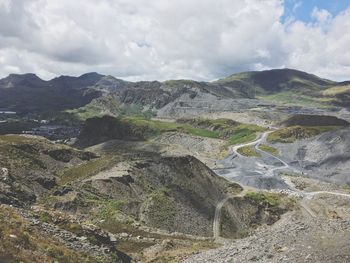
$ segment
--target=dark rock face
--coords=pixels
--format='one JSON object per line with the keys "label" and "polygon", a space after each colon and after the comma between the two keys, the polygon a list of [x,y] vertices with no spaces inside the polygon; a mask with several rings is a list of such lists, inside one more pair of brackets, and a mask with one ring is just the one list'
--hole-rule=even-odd
{"label": "dark rock face", "polygon": [[89,152],[80,152],[74,151],[70,149],[57,149],[53,150],[45,152],[47,154],[52,158],[56,160],[57,161],[68,163],[69,162],[75,157],[77,157],[81,159],[82,160],[87,161],[92,159],[97,158],[97,155],[93,153]]}
{"label": "dark rock face", "polygon": [[340,119],[334,116],[313,115],[295,115],[282,122],[282,125],[287,126],[339,126],[348,126],[349,124],[348,122],[342,119]]}
{"label": "dark rock face", "polygon": [[73,151],[67,149],[64,149],[60,150],[53,150],[48,152],[47,154],[52,158],[58,161],[64,162],[68,163],[67,162],[71,161],[71,160],[74,156]]}
{"label": "dark rock face", "polygon": [[116,118],[109,116],[104,116],[101,118],[91,118],[86,121],[77,141],[76,146],[85,147],[97,144],[105,141],[114,139],[131,140],[143,140],[148,133],[148,126],[140,130],[136,129],[128,123]]}
{"label": "dark rock face", "polygon": [[286,212],[287,210],[277,206],[273,206],[267,203],[260,203],[252,200],[246,197],[237,197],[232,199],[227,202],[223,209],[223,215],[221,227],[223,236],[229,238],[241,238],[248,235],[252,231],[258,226],[264,224],[271,225],[280,219],[280,216]]}

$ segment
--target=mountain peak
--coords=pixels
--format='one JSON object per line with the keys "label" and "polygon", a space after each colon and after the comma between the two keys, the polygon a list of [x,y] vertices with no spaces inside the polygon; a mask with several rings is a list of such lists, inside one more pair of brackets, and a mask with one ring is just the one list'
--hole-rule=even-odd
{"label": "mountain peak", "polygon": [[47,81],[45,81],[40,78],[35,74],[31,73],[27,73],[23,74],[11,74],[7,77],[0,80],[0,84],[10,87],[17,85],[36,86],[41,86]]}
{"label": "mountain peak", "polygon": [[93,79],[99,78],[99,79],[105,76],[96,72],[89,72],[84,74],[83,74],[77,78],[85,78],[83,79],[90,78],[90,79],[95,78]]}

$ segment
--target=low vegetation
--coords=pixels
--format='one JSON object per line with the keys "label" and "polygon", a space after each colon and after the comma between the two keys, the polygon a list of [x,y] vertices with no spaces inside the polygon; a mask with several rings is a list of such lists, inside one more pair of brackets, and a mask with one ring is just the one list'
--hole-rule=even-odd
{"label": "low vegetation", "polygon": [[182,119],[175,122],[163,121],[141,118],[143,117],[124,117],[116,118],[109,116],[104,116],[101,118],[92,118],[87,120],[77,142],[77,146],[84,147],[94,145],[105,141],[114,139],[125,140],[146,140],[154,138],[159,135],[166,132],[176,132],[189,134],[202,137],[215,138],[226,140],[229,145],[247,142],[255,139],[257,133],[267,129],[255,125],[241,124],[229,119],[205,120],[207,119]]}
{"label": "low vegetation", "polygon": [[245,146],[240,148],[236,151],[240,154],[247,157],[261,157],[260,153],[258,153],[254,147],[255,146]]}
{"label": "low vegetation", "polygon": [[232,195],[236,195],[243,191],[243,187],[237,183],[230,182],[227,187],[226,192],[227,193]]}
{"label": "low vegetation", "polygon": [[342,94],[350,92],[350,85],[346,85],[342,86],[335,86],[327,89],[322,92],[323,95],[326,96],[333,96]]}
{"label": "low vegetation", "polygon": [[259,204],[263,205],[267,205],[271,207],[278,207],[289,210],[292,210],[295,206],[297,202],[295,198],[292,198],[286,195],[281,194],[277,193],[261,192],[254,192],[252,191],[247,193],[244,197],[247,199]]}
{"label": "low vegetation", "polygon": [[142,118],[149,119],[155,116],[155,112],[151,110],[144,110],[142,105],[134,104],[127,105],[119,103],[117,99],[112,96],[107,96],[95,99],[94,99],[88,104],[80,108],[72,110],[65,111],[70,114],[72,119],[73,118],[77,119],[81,121],[84,121],[90,118],[97,117],[101,117],[107,114],[109,115],[121,117],[137,117]]}
{"label": "low vegetation", "polygon": [[39,123],[31,121],[19,120],[7,120],[7,122],[0,123],[0,134],[4,135],[7,134],[19,134],[23,132],[21,131],[27,131],[39,126]]}
{"label": "low vegetation", "polygon": [[63,170],[58,173],[58,177],[60,178],[59,183],[60,185],[64,185],[71,182],[91,177],[91,176],[96,174],[99,172],[109,168],[115,163],[117,162],[118,158],[117,156],[110,156],[106,155],[97,159],[94,159],[86,162],[79,165],[73,166]]}
{"label": "low vegetation", "polygon": [[156,228],[161,225],[168,225],[173,226],[176,213],[174,200],[169,194],[169,189],[164,187],[152,192],[148,196],[148,211],[149,209],[148,218]]}
{"label": "low vegetation", "polygon": [[262,132],[267,129],[256,125],[248,124],[244,124],[228,119],[223,118],[221,119],[217,119],[213,120],[207,119],[181,119],[177,122],[183,123],[187,123],[195,127],[197,127],[210,130],[218,133],[218,138],[223,139],[227,141],[229,145],[233,145],[248,142],[254,140],[256,137],[258,132]]}
{"label": "low vegetation", "polygon": [[269,145],[265,144],[261,144],[259,147],[260,150],[261,148],[261,150],[272,154],[276,156],[279,155],[279,150]]}
{"label": "low vegetation", "polygon": [[290,126],[292,127],[288,127],[277,130],[269,134],[267,139],[270,143],[271,142],[292,143],[293,142],[300,139],[305,139],[313,137],[322,133],[341,128],[338,126],[309,126],[311,127],[303,126]]}
{"label": "low vegetation", "polygon": [[142,128],[142,127],[151,129],[151,130],[155,133],[150,136],[158,135],[164,132],[176,131],[194,135],[204,137],[215,138],[219,138],[220,136],[219,132],[210,130],[203,128],[195,127],[191,125],[184,123],[169,122],[153,120],[149,120],[140,118],[130,117],[131,118],[126,118],[123,120],[137,127]]}
{"label": "low vegetation", "polygon": [[268,95],[262,95],[257,98],[267,100],[279,102],[288,105],[292,105],[309,106],[311,105],[317,107],[329,107],[329,102],[332,102],[332,100],[333,99],[320,96],[315,96],[304,94],[297,93],[294,91],[285,91],[277,93]]}
{"label": "low vegetation", "polygon": [[256,125],[240,124],[237,128],[235,132],[228,140],[229,144],[231,145],[240,144],[252,141],[256,139],[257,135],[257,133],[266,130],[266,129]]}
{"label": "low vegetation", "polygon": [[0,159],[0,166],[15,170],[18,169],[26,169],[41,170],[46,169],[46,166],[41,159],[39,155],[39,150],[45,147],[54,147],[44,140],[39,139],[35,140],[23,136],[15,135],[4,135],[0,137],[0,155],[2,156]]}
{"label": "low vegetation", "polygon": [[0,262],[61,262],[65,263],[72,262],[98,262],[96,258],[91,258],[87,255],[80,253],[78,253],[50,238],[52,237],[44,236],[26,222],[23,217],[18,214],[13,208],[6,207],[1,205],[0,208]]}

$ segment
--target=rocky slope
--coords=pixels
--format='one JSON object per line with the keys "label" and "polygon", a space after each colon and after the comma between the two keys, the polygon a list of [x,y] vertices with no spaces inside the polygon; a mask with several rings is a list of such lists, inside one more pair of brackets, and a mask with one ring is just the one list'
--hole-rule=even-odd
{"label": "rocky slope", "polygon": [[309,176],[323,180],[335,182],[342,184],[350,184],[350,178],[348,174],[350,155],[349,148],[350,150],[350,129],[348,128],[341,129],[330,131],[309,139],[302,140],[298,140],[292,143],[284,144],[275,144],[274,146],[281,150],[281,155],[299,169],[301,169]]}
{"label": "rocky slope", "polygon": [[[129,262],[128,257],[119,252],[115,245],[115,240],[121,240],[121,249],[137,257],[144,248],[160,244],[166,239],[175,240],[173,249],[185,246],[194,242],[203,242],[189,238],[181,242],[176,240],[184,239],[165,233],[178,232],[211,237],[212,223],[216,203],[231,189],[232,184],[216,175],[198,160],[192,157],[162,157],[158,153],[127,149],[122,150],[119,154],[110,152],[101,156],[92,153],[53,143],[43,138],[30,136],[5,135],[0,137],[0,180],[1,215],[8,214],[6,218],[0,218],[1,239],[0,254],[5,262],[27,258],[29,262],[53,260],[66,260],[71,263],[72,257],[82,258],[82,262]],[[152,228],[154,232],[163,229],[164,234],[154,234],[146,228]],[[205,241],[199,246],[210,246],[210,241]],[[20,221],[21,227],[16,229],[11,225],[19,225]],[[53,250],[47,253],[46,247]],[[21,252],[16,251],[17,245]]]}
{"label": "rocky slope", "polygon": [[27,136],[5,135],[0,137],[0,188],[1,186],[0,199],[1,203],[10,204],[20,206],[24,206],[32,204],[45,193],[57,185],[57,174],[59,170],[86,162],[97,157],[94,154],[73,149],[69,147],[56,145],[43,138],[38,138]]}
{"label": "rocky slope", "polygon": [[[101,206],[107,201],[116,204],[116,212],[130,216],[148,226],[166,230],[170,232],[179,232],[210,237],[213,217],[216,203],[230,190],[230,183],[224,179],[217,176],[203,164],[191,156],[179,157],[161,157],[157,153],[128,152],[109,163],[108,168],[89,177],[83,174],[77,175],[75,179],[70,179],[69,188],[66,184],[59,187],[48,205],[67,211],[84,214],[96,210],[95,213],[107,207]],[[111,219],[110,225],[119,224]],[[91,198],[95,199],[96,203],[89,202]]]}
{"label": "rocky slope", "polygon": [[285,214],[282,219],[271,227],[266,227],[260,228],[253,236],[238,240],[231,244],[227,244],[221,248],[198,254],[184,261],[185,263],[204,262],[258,262],[265,263],[272,262],[294,262],[298,263],[307,262],[331,262],[344,263],[349,262],[350,256],[349,250],[347,249],[349,241],[349,211],[348,198],[323,195],[319,195],[306,202],[312,211],[312,215],[302,208],[298,210]]}

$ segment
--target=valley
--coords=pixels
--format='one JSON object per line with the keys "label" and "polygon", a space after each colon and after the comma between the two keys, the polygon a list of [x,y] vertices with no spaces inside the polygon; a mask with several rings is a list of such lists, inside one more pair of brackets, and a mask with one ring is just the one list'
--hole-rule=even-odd
{"label": "valley", "polygon": [[324,79],[298,70],[283,69],[257,72],[244,72],[211,82],[199,82],[190,80],[150,81],[131,82],[95,73],[88,73],[78,77],[63,76],[45,82],[33,74],[12,75],[0,81],[0,132],[0,262],[175,262],[340,262],[349,262],[350,224],[350,177],[348,171],[350,164],[350,104],[343,95],[349,92],[346,84]]}

